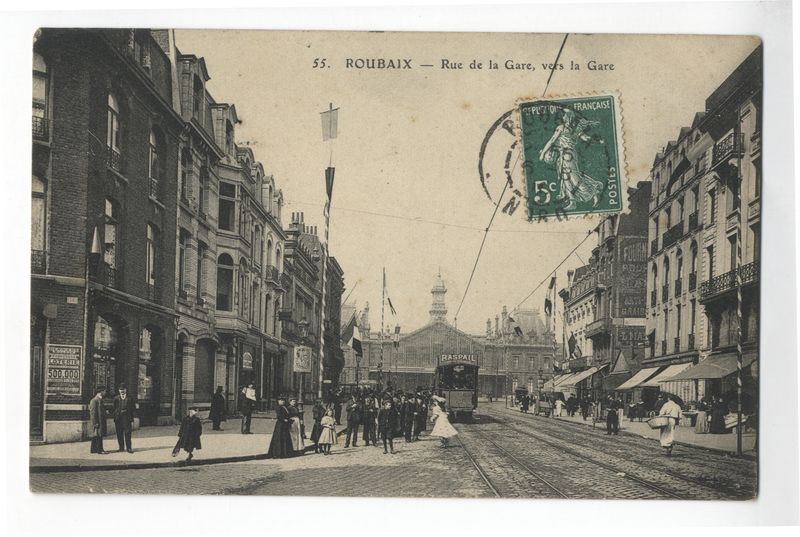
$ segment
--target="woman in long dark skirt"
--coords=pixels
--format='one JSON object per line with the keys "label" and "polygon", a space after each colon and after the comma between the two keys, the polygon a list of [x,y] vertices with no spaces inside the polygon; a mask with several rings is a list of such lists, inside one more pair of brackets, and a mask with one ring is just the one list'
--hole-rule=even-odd
{"label": "woman in long dark skirt", "polygon": [[317,399],[312,410],[312,415],[314,423],[311,434],[311,440],[315,448],[315,453],[322,453],[321,449],[319,445],[319,439],[322,428],[321,421],[325,414],[325,408],[323,407],[322,400]]}
{"label": "woman in long dark skirt", "polygon": [[286,401],[284,397],[279,397],[277,401],[278,405],[276,413],[276,422],[273,433],[268,452],[268,456],[272,458],[288,458],[294,456],[294,452],[291,439],[292,418],[286,405]]}
{"label": "woman in long dark skirt", "polygon": [[711,425],[710,430],[711,434],[723,434],[727,433],[725,426],[725,417],[729,412],[728,406],[721,396],[715,397],[712,403],[711,416]]}

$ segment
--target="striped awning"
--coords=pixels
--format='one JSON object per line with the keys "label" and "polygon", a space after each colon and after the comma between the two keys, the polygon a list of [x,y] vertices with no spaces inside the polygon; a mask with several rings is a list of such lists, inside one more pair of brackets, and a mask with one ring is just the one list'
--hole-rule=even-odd
{"label": "striped awning", "polygon": [[638,386],[642,383],[646,381],[657,373],[660,368],[656,367],[654,368],[647,368],[643,369],[638,372],[624,383],[616,388],[619,391],[623,391],[632,389]]}
{"label": "striped awning", "polygon": [[679,373],[689,368],[693,364],[690,362],[670,365],[665,369],[655,376],[646,381],[641,384],[642,387],[660,387],[660,383],[670,381]]}
{"label": "striped awning", "polygon": [[[693,366],[684,370],[668,380],[671,381],[701,379],[716,379],[725,377],[736,372],[738,367],[737,362],[737,358],[735,353],[712,356]],[[755,352],[748,353],[743,356],[743,369],[749,366],[756,360],[757,356]]]}

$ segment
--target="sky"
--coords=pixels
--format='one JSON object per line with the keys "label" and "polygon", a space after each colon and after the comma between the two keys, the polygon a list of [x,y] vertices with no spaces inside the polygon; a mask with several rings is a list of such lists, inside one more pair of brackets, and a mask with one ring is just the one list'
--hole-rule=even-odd
{"label": "sky", "polygon": [[[233,103],[242,122],[236,129],[237,144],[249,145],[284,194],[283,225],[288,227],[291,213],[303,211],[306,223],[323,229],[324,171],[331,159],[336,169],[331,215],[330,252],[345,270],[345,296],[360,309],[369,301],[372,329],[380,325],[382,269],[386,270],[387,290],[398,315],[392,316],[386,306],[386,323],[408,333],[428,322],[432,288],[439,270],[447,288],[448,319],[452,321],[463,298],[456,326],[469,333],[484,334],[487,320],[503,309],[542,307],[550,274],[598,222],[596,217],[557,222],[528,222],[523,205],[511,216],[498,212],[489,231],[468,294],[463,295],[495,205],[481,187],[478,171],[481,144],[492,123],[519,100],[542,95],[550,72],[541,64],[553,62],[565,36],[558,34],[224,31],[177,30],[176,43],[181,52],[204,57],[211,77],[207,87],[217,101]],[[615,91],[620,97],[628,187],[646,179],[655,154],[703,109],[705,99],[758,44],[757,38],[736,36],[638,36],[570,34],[559,58],[565,69],[554,71],[547,90],[548,97]],[[411,59],[413,69],[399,70],[347,68],[347,58]],[[484,157],[486,167],[502,176],[503,158],[512,138],[501,132],[492,138]],[[566,284],[567,271],[587,262],[595,242],[590,237],[556,271],[559,289]],[[320,114],[330,103],[339,108],[339,136],[331,143],[322,141]],[[495,199],[503,185],[495,179],[486,181],[490,193]],[[587,70],[588,61],[614,65],[613,70]],[[442,60],[462,64],[462,69],[441,69]],[[505,69],[506,60],[535,69]],[[522,169],[514,169],[514,184],[522,184]],[[473,60],[482,64],[482,69],[469,69]],[[498,64],[498,70],[487,69],[490,59]],[[579,72],[569,69],[571,61],[581,66]],[[522,303],[543,280],[545,284]]]}

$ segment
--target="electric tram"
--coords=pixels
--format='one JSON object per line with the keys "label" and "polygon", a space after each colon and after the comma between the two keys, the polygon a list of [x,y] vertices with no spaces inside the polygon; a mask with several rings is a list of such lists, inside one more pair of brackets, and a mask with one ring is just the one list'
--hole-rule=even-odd
{"label": "electric tram", "polygon": [[443,354],[436,369],[434,392],[439,396],[445,399],[446,410],[451,421],[464,420],[471,420],[473,413],[477,408],[478,396],[478,372],[479,368],[475,355],[469,354]]}

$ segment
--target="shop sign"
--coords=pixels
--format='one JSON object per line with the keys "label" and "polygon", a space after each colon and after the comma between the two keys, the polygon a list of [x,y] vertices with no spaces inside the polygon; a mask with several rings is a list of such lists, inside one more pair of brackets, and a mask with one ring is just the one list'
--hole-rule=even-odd
{"label": "shop sign", "polygon": [[467,362],[476,363],[477,359],[475,354],[441,354],[441,363],[452,362]]}
{"label": "shop sign", "polygon": [[252,370],[253,368],[253,359],[252,354],[248,352],[244,352],[242,358],[242,367],[243,369]]}
{"label": "shop sign", "polygon": [[294,350],[293,371],[302,373],[311,372],[311,363],[312,359],[311,348],[306,346],[296,346]]}
{"label": "shop sign", "polygon": [[81,369],[82,347],[73,345],[47,345],[46,375],[46,394],[51,395],[81,395]]}

